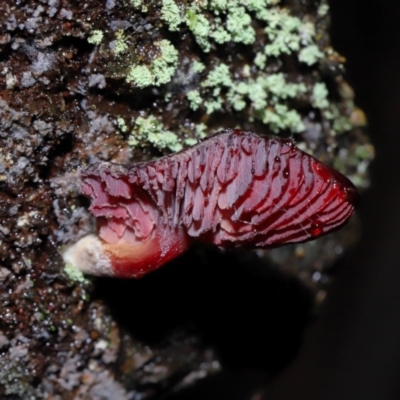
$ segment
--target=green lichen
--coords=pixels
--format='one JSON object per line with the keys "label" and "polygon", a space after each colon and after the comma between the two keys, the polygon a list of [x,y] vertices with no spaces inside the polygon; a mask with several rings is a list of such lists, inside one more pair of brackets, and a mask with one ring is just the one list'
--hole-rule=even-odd
{"label": "green lichen", "polygon": [[216,111],[220,111],[222,109],[224,101],[222,95],[222,89],[226,89],[232,86],[232,81],[230,75],[229,67],[224,64],[218,64],[215,68],[211,70],[203,81],[200,86],[206,89],[207,96],[203,96],[208,99],[203,102],[207,114],[210,114]]}
{"label": "green lichen", "polygon": [[161,54],[158,58],[156,58],[152,64],[152,71],[154,78],[154,84],[159,85],[164,84],[170,81],[172,77],[176,70],[178,61],[178,52],[172,44],[167,40],[161,40],[159,43],[159,47]]}
{"label": "green lichen", "polygon": [[[218,44],[223,44],[231,41],[236,43],[251,44],[255,42],[255,32],[251,24],[252,18],[247,11],[251,9],[250,5],[245,6],[239,1],[211,1],[209,5],[205,2],[192,5],[186,10],[186,21],[187,25],[192,32],[197,42],[202,48],[206,52],[210,51],[211,47],[210,39],[212,39]],[[211,25],[207,17],[208,8],[213,11],[214,17]],[[220,18],[219,15],[224,15],[224,18]]]}
{"label": "green lichen", "polygon": [[[224,12],[226,9],[228,5],[228,0],[210,0],[209,5],[212,10],[218,15],[220,12],[220,11]],[[237,3],[234,1],[232,1],[232,3]]]}
{"label": "green lichen", "polygon": [[358,144],[354,151],[347,148],[341,148],[338,155],[335,159],[333,164],[334,168],[343,173],[345,173],[347,168],[349,165],[353,167],[353,173],[347,175],[351,180],[357,187],[364,188],[368,187],[369,183],[364,177],[371,161],[375,155],[374,147],[369,143],[362,144]]}
{"label": "green lichen", "polygon": [[134,122],[135,126],[128,140],[129,145],[133,146],[133,147],[147,143],[149,143],[160,150],[168,149],[174,152],[179,151],[183,148],[178,136],[174,133],[165,129],[162,123],[154,116],[151,115],[147,118],[139,116]]}
{"label": "green lichen", "polygon": [[259,18],[266,22],[265,32],[270,42],[264,47],[264,56],[261,54],[257,54],[257,64],[260,68],[264,68],[267,57],[278,57],[282,54],[290,54],[294,52],[298,52],[299,60],[309,65],[313,64],[324,55],[315,43],[315,28],[312,23],[304,21],[297,17],[290,15],[286,9],[275,8],[267,9],[263,8],[259,13]]}
{"label": "green lichen", "polygon": [[322,110],[322,114],[326,119],[331,121],[332,125],[332,135],[341,134],[347,132],[352,129],[353,125],[351,121],[349,116],[339,110],[338,104],[326,102],[326,107]]}
{"label": "green lichen", "polygon": [[299,29],[301,25],[301,22],[299,18],[291,16],[286,10],[272,9],[265,16],[265,20],[267,24],[265,31],[271,43],[265,46],[264,52],[268,56],[272,56],[277,57],[281,54],[289,54],[299,50],[300,46],[300,40]]}
{"label": "green lichen", "polygon": [[270,125],[271,129],[275,132],[279,132],[281,130],[288,129],[294,132],[302,132],[305,128],[304,124],[298,112],[294,110],[289,110],[287,106],[283,104],[276,104],[275,106],[261,111],[259,117],[264,124]]}
{"label": "green lichen", "polygon": [[[256,52],[253,63],[260,69],[257,77],[251,76],[251,66],[245,65],[240,76],[234,77],[227,64],[221,62],[213,66],[201,81],[198,88],[189,90],[186,94],[189,106],[193,110],[204,109],[207,114],[230,109],[239,112],[250,106],[252,113],[249,118],[259,120],[268,125],[273,131],[278,132],[284,128],[299,132],[305,129],[301,115],[286,102],[308,92],[304,83],[292,83],[283,73],[268,74],[263,71],[271,57],[277,58],[284,54],[296,53],[299,61],[310,66],[314,65],[323,55],[315,40],[315,26],[310,22],[291,15],[287,9],[276,7],[278,1],[254,0],[245,3],[238,1],[210,0],[208,4],[203,1],[186,8],[186,23],[204,52],[208,52],[212,46],[232,42],[250,45],[255,42],[255,32],[251,22],[254,18],[250,13],[255,13],[255,17],[263,23],[267,43],[262,51]],[[318,108],[326,107],[322,97],[321,87],[317,86],[310,95],[313,99],[313,105]],[[211,19],[207,18],[210,12],[215,16]]]}
{"label": "green lichen", "polygon": [[[231,89],[227,94],[227,99],[228,101],[232,106],[234,110],[239,111],[243,110],[246,106],[247,104],[245,100],[245,97],[249,95],[250,90],[248,82],[247,83],[243,82],[237,82],[239,83],[235,86],[231,88]],[[255,90],[259,89],[256,86]],[[254,94],[254,91],[251,93]]]}
{"label": "green lichen", "polygon": [[206,136],[207,138],[207,126],[203,123],[197,123],[195,127],[195,133],[197,138],[200,139],[204,139]]}
{"label": "green lichen", "polygon": [[128,46],[126,42],[127,38],[126,39],[125,32],[121,29],[115,33],[114,50],[113,50],[116,55],[122,54],[126,52],[128,50]]}
{"label": "green lichen", "polygon": [[227,16],[226,25],[227,30],[231,35],[231,40],[238,43],[248,44],[252,44],[255,40],[255,32],[251,25],[252,20],[250,15],[246,11],[244,7],[236,6],[234,7],[230,6],[229,11]]}
{"label": "green lichen", "polygon": [[264,53],[258,52],[255,57],[254,59],[254,63],[258,68],[262,70],[265,68],[266,62],[267,57],[266,56]]}
{"label": "green lichen", "polygon": [[316,63],[319,59],[323,57],[323,54],[316,45],[310,45],[310,46],[303,48],[299,53],[299,61],[300,61],[310,66]]}
{"label": "green lichen", "polygon": [[273,131],[277,132],[284,129],[289,129],[296,132],[304,131],[304,125],[297,111],[288,107],[284,102],[289,99],[294,99],[306,93],[307,89],[305,84],[289,82],[283,73],[271,74],[261,74],[256,79],[250,78],[243,78],[250,75],[250,68],[246,64],[243,68],[241,80],[235,81],[231,75],[229,67],[223,63],[214,67],[200,84],[202,90],[192,90],[187,93],[187,98],[190,106],[194,111],[203,106],[208,114],[219,111],[224,107],[231,108],[236,111],[241,111],[249,104],[253,112],[254,118],[270,126]]}
{"label": "green lichen", "polygon": [[200,73],[204,71],[205,69],[205,65],[201,62],[197,60],[193,62],[192,68],[194,73]]}
{"label": "green lichen", "polygon": [[70,280],[76,282],[83,283],[87,283],[89,282],[85,277],[81,271],[72,265],[67,263],[64,268],[64,271]]}
{"label": "green lichen", "polygon": [[351,130],[353,126],[349,118],[346,116],[342,114],[338,114],[337,118],[334,119],[333,123],[332,128],[335,132],[340,134],[343,133],[347,132]]}
{"label": "green lichen", "polygon": [[215,41],[216,43],[221,44],[225,43],[231,40],[231,34],[222,26],[220,25],[219,24],[211,34],[211,36]]}
{"label": "green lichen", "polygon": [[177,31],[179,26],[182,22],[182,18],[181,17],[179,8],[175,2],[174,0],[162,0],[161,17],[161,19],[165,21],[171,31]]}
{"label": "green lichen", "polygon": [[324,82],[320,82],[315,84],[313,89],[312,96],[312,105],[317,108],[322,109],[328,107],[329,103],[327,98],[328,96],[328,90]]}
{"label": "green lichen", "polygon": [[356,157],[360,160],[371,160],[374,156],[374,150],[373,146],[369,143],[365,143],[367,144],[360,145],[357,147],[354,153]]}
{"label": "green lichen", "polygon": [[140,10],[140,11],[144,13],[148,11],[148,6],[146,1],[140,0],[131,0],[132,5],[136,8]]}
{"label": "green lichen", "polygon": [[130,83],[131,81],[137,88],[144,88],[153,85],[158,86],[169,82],[176,70],[178,61],[178,52],[168,40],[164,39],[157,43],[160,55],[154,59],[152,63],[149,66],[145,65],[135,65],[131,67],[126,77],[126,82]]}
{"label": "green lichen", "polygon": [[117,125],[121,131],[122,132],[124,133],[127,132],[128,128],[126,124],[126,122],[122,117],[118,117],[117,120]]}
{"label": "green lichen", "polygon": [[329,5],[325,3],[322,3],[318,8],[317,12],[320,17],[322,17],[326,16],[329,10]]}
{"label": "green lichen", "polygon": [[154,79],[152,74],[150,70],[147,66],[143,65],[136,65],[131,68],[126,77],[126,80],[129,84],[129,82],[133,82],[137,88],[144,88],[149,86],[153,84],[154,83]]}
{"label": "green lichen", "polygon": [[183,143],[187,146],[191,146],[195,145],[198,141],[203,139],[207,137],[207,126],[203,123],[199,123],[195,125],[194,134],[195,137],[185,138]]}
{"label": "green lichen", "polygon": [[[171,31],[178,31],[186,28],[200,47],[203,54],[208,54],[212,49],[216,51],[211,66],[205,62],[209,57],[193,60],[191,69],[192,73],[199,74],[200,81],[186,90],[186,97],[189,108],[197,112],[202,110],[209,115],[218,112],[242,112],[249,109],[248,119],[261,121],[278,134],[279,130],[288,129],[298,132],[305,128],[301,116],[295,108],[294,102],[298,96],[308,97],[311,106],[329,113],[320,86],[311,86],[313,93],[302,83],[297,83],[284,72],[268,70],[268,66],[283,55],[291,55],[312,68],[324,55],[324,51],[318,46],[316,39],[316,27],[307,15],[301,17],[292,15],[287,7],[279,6],[280,0],[249,0],[245,2],[238,0],[219,0],[199,1],[186,3],[175,0],[160,0],[156,2],[146,2],[139,0],[130,0],[133,6],[142,12],[147,12],[152,8],[158,13],[163,24]],[[135,87],[141,89],[151,86],[160,86],[171,81],[178,68],[179,53],[176,46],[166,39],[162,39],[153,45],[158,48],[158,54],[150,60],[140,55],[134,55],[129,59],[136,62],[128,67],[125,76],[125,81]],[[256,40],[256,32],[264,32],[263,47],[259,44],[252,60],[246,60],[239,71],[217,54],[228,43],[247,47],[244,54],[254,51],[252,47]],[[115,33],[114,53],[119,56],[129,52],[129,46],[124,31],[120,30]],[[171,101],[176,96],[168,91],[162,95],[165,101]],[[318,12],[324,12],[324,8],[319,7]],[[146,54],[154,54],[147,50]]]}
{"label": "green lichen", "polygon": [[222,63],[213,68],[209,73],[206,78],[201,84],[202,87],[207,88],[218,88],[222,86],[228,87],[232,85],[232,81],[230,75],[229,67],[225,64]]}
{"label": "green lichen", "polygon": [[185,15],[187,24],[190,30],[193,34],[197,42],[202,49],[206,52],[210,51],[211,45],[209,41],[210,33],[210,24],[207,18],[203,14],[199,13],[199,7],[194,5],[188,8]]}
{"label": "green lichen", "polygon": [[192,146],[196,144],[199,141],[193,138],[186,138],[185,137],[184,142],[186,146]]}
{"label": "green lichen", "polygon": [[93,30],[87,40],[88,40],[89,43],[94,45],[98,45],[100,44],[102,40],[104,35],[102,31],[100,30]]}
{"label": "green lichen", "polygon": [[198,90],[192,90],[188,92],[187,92],[186,96],[189,102],[190,106],[190,108],[193,110],[198,110],[202,103],[202,99]]}

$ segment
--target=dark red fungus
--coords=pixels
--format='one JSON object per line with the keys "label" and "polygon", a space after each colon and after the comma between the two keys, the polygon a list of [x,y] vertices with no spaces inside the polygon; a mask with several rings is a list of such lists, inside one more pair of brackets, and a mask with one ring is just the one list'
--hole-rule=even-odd
{"label": "dark red fungus", "polygon": [[[93,236],[79,249],[90,253],[75,259],[69,258],[69,262],[94,265],[81,265],[82,269],[92,272],[122,277],[138,277],[157,268],[186,250],[192,239],[214,244],[222,248],[243,246],[249,248],[270,248],[310,240],[333,231],[344,225],[353,214],[358,198],[358,191],[347,178],[296,147],[291,140],[270,136],[261,137],[253,133],[236,130],[224,130],[184,151],[149,162],[125,166],[109,163],[103,163],[91,166],[82,172],[82,193],[91,198],[90,210],[98,220],[99,238]],[[99,246],[100,256],[92,249]]]}

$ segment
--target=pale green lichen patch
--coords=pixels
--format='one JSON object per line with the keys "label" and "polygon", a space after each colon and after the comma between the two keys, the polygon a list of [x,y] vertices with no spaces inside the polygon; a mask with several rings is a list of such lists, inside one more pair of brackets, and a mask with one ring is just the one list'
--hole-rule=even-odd
{"label": "pale green lichen patch", "polygon": [[195,73],[200,73],[204,71],[206,67],[205,66],[203,63],[197,60],[195,60],[192,65],[193,71]]}
{"label": "pale green lichen patch", "polygon": [[[184,146],[191,146],[197,143],[198,141],[207,137],[207,126],[203,123],[199,123],[195,125],[193,130],[185,130],[186,133],[179,135],[166,129],[161,121],[153,115],[146,117],[140,116],[132,120],[131,123],[133,127],[128,140],[129,145],[133,147],[145,147],[150,145],[159,150],[162,151],[168,150],[174,152],[182,150]],[[118,117],[117,123],[121,130],[127,129],[127,123],[122,117]]]}
{"label": "pale green lichen patch", "polygon": [[[115,57],[116,67],[112,73],[114,79],[123,78],[126,83],[137,89],[145,89],[151,86],[161,86],[174,81],[184,86],[179,92],[185,95],[188,106],[191,110],[208,115],[219,112],[247,113],[249,121],[259,121],[275,132],[288,129],[300,133],[305,127],[302,115],[296,109],[296,102],[298,98],[323,112],[327,119],[332,110],[326,106],[327,98],[319,86],[309,81],[307,87],[295,77],[285,72],[281,57],[289,57],[312,68],[317,68],[318,61],[324,57],[324,51],[317,42],[315,21],[306,14],[293,15],[289,9],[280,4],[280,0],[215,0],[188,2],[177,0],[157,0],[153,2],[130,0],[131,7],[138,13],[150,13],[159,17],[159,24],[169,31],[185,33],[191,45],[197,43],[192,60],[186,58],[185,47],[175,38],[162,38],[155,42],[149,41],[138,44],[134,35],[126,28],[119,27],[113,34],[114,38],[109,46]],[[176,102],[178,94],[164,87],[162,95],[165,102]],[[237,46],[237,52],[231,60],[226,60],[224,54],[226,46]],[[316,6],[314,13],[325,11]]]}
{"label": "pale green lichen patch", "polygon": [[353,126],[350,116],[345,113],[341,112],[337,104],[327,102],[325,107],[321,110],[324,118],[331,121],[332,127],[332,135],[341,134],[350,130]]}
{"label": "pale green lichen patch", "polygon": [[281,130],[288,129],[295,133],[302,132],[305,128],[304,124],[298,112],[294,110],[290,110],[286,105],[282,104],[277,104],[273,107],[267,108],[260,113],[260,118],[264,124],[270,125],[272,130],[275,132],[279,132]]}
{"label": "pale green lichen patch", "polygon": [[113,49],[114,53],[117,55],[125,53],[128,49],[128,46],[126,42],[127,38],[126,38],[124,30],[120,29],[115,33],[115,41],[112,43],[114,44]]}
{"label": "pale green lichen patch", "polygon": [[329,10],[329,5],[327,3],[323,2],[318,8],[317,12],[320,17],[323,17],[327,15]]}
{"label": "pale green lichen patch", "polygon": [[86,279],[82,272],[79,269],[72,265],[67,263],[64,268],[64,271],[70,280],[75,282],[84,283],[88,283],[89,281],[90,280]]}
{"label": "pale green lichen patch", "polygon": [[197,42],[203,50],[207,52],[210,51],[211,45],[209,41],[210,33],[210,24],[208,20],[205,16],[198,12],[199,10],[198,6],[193,5],[186,10],[186,21],[187,25],[193,34]]}
{"label": "pale green lichen patch", "polygon": [[207,126],[203,123],[197,123],[195,127],[195,133],[197,138],[199,139],[203,139],[207,137]]}
{"label": "pale green lichen patch", "polygon": [[267,58],[265,54],[260,52],[257,52],[255,57],[254,59],[254,63],[258,68],[262,70],[264,69],[266,64],[266,60]]}
{"label": "pale green lichen patch", "polygon": [[270,43],[265,46],[265,54],[268,56],[273,56],[277,57],[281,54],[289,54],[300,49],[300,39],[299,31],[301,27],[301,20],[298,18],[290,15],[286,9],[272,9],[263,13],[263,18],[267,24],[265,31]]}
{"label": "pale green lichen patch", "polygon": [[153,85],[158,86],[169,82],[176,70],[178,61],[178,52],[168,40],[164,39],[157,43],[160,55],[154,59],[152,63],[149,66],[145,65],[135,65],[131,67],[126,77],[128,83],[132,82],[137,88],[144,88]]}
{"label": "pale green lichen patch", "polygon": [[99,45],[102,41],[104,35],[102,31],[100,30],[93,30],[87,40],[88,40],[89,43],[95,45]]}
{"label": "pale green lichen patch", "polygon": [[324,82],[320,82],[315,84],[313,89],[312,96],[312,105],[317,108],[322,109],[326,108],[329,104],[328,99],[328,90]]}
{"label": "pale green lichen patch", "polygon": [[159,47],[161,54],[160,56],[156,58],[152,64],[152,72],[154,76],[154,84],[159,85],[164,84],[170,81],[174,73],[175,73],[178,61],[178,52],[172,44],[167,40],[161,40],[159,43]]}
{"label": "pale green lichen patch", "polygon": [[127,132],[128,128],[126,124],[126,122],[122,117],[118,117],[117,120],[117,125],[120,130],[124,133]]}
{"label": "pale green lichen patch", "polygon": [[[231,41],[236,43],[251,44],[255,42],[255,31],[251,24],[252,18],[248,12],[250,8],[244,5],[239,1],[210,1],[210,3],[204,2],[200,2],[197,4],[193,4],[185,11],[186,23],[194,36],[197,42],[202,48],[206,52],[210,51],[212,43],[209,39],[213,39],[218,44],[223,44]],[[210,23],[208,17],[211,10],[214,22]],[[223,18],[218,17],[221,15]]]}
{"label": "pale green lichen patch", "polygon": [[178,136],[174,133],[165,129],[162,123],[155,116],[143,117],[140,116],[134,120],[134,127],[129,137],[128,141],[129,145],[134,146],[142,145],[148,143],[161,150],[168,149],[175,152],[180,151],[183,147]]}
{"label": "pale green lichen patch", "polygon": [[191,110],[198,110],[202,103],[202,98],[198,90],[192,90],[188,92],[187,92],[186,96],[189,102]]}
{"label": "pale green lichen patch", "polygon": [[341,148],[336,157],[333,164],[334,168],[344,173],[349,165],[352,167],[354,172],[352,174],[348,174],[348,176],[355,185],[359,187],[364,188],[368,187],[369,182],[363,178],[366,172],[371,161],[375,155],[375,151],[373,146],[369,143],[360,144],[356,147],[354,151],[350,151],[350,149],[345,148]]}
{"label": "pale green lichen patch", "polygon": [[[220,110],[224,107],[238,111],[243,110],[246,106],[250,106],[254,118],[269,126],[275,133],[286,128],[298,133],[305,129],[299,113],[284,103],[288,100],[294,99],[306,93],[307,89],[305,84],[289,82],[283,73],[273,74],[261,74],[255,79],[242,77],[240,81],[235,81],[231,75],[229,67],[223,63],[212,69],[200,84],[202,90],[193,90],[187,93],[189,105],[194,111],[203,106],[208,114]],[[242,76],[247,76],[248,69],[245,65]]]}
{"label": "pale green lichen patch", "polygon": [[184,142],[186,146],[192,146],[196,144],[199,141],[193,138],[186,138],[185,137]]}
{"label": "pale green lichen patch", "polygon": [[176,31],[183,20],[180,14],[180,11],[178,6],[174,0],[162,0],[161,17],[161,19],[165,21],[171,31]]}
{"label": "pale green lichen patch", "polygon": [[194,130],[194,137],[188,137],[183,140],[183,143],[187,146],[192,146],[197,143],[201,140],[206,138],[208,133],[208,129],[206,125],[203,123],[199,123],[195,125]]}
{"label": "pale green lichen patch", "polygon": [[[264,71],[270,61],[284,55],[295,54],[300,62],[310,66],[315,65],[324,54],[316,43],[316,28],[307,18],[302,19],[293,15],[285,8],[276,6],[280,1],[254,0],[246,2],[218,0],[211,0],[207,2],[192,3],[185,11],[186,24],[203,51],[208,52],[211,48],[230,42],[252,46],[256,39],[253,24],[255,20],[264,30],[266,43],[262,50],[256,53],[253,62],[259,70],[256,75],[249,64],[244,65],[241,71],[231,71],[229,66],[222,62],[214,64],[202,78],[198,86],[188,91],[186,95],[190,108],[195,111],[203,108],[206,114],[232,110],[239,112],[249,107],[251,111],[250,119],[256,119],[267,125],[275,132],[286,129],[300,132],[305,129],[302,117],[291,105],[291,100],[307,93],[306,84],[293,82],[283,73],[268,73]],[[308,94],[316,108],[324,107],[319,87],[315,87]]]}
{"label": "pale green lichen patch", "polygon": [[137,88],[144,88],[149,86],[153,84],[154,82],[154,78],[150,70],[147,66],[143,65],[136,65],[131,68],[127,75],[126,80],[128,82],[133,82]]}
{"label": "pale green lichen patch", "polygon": [[246,11],[244,7],[234,7],[228,12],[226,24],[227,31],[231,34],[231,40],[238,43],[249,44],[253,43],[255,40],[255,32],[251,25],[251,17]]}
{"label": "pale green lichen patch", "polygon": [[146,0],[131,0],[131,4],[136,8],[140,10],[140,11],[144,13],[148,11],[148,7],[147,2]]}
{"label": "pale green lichen patch", "polygon": [[[309,22],[300,19],[289,14],[286,9],[275,8],[268,11],[264,10],[261,17],[267,24],[265,31],[270,43],[265,46],[264,52],[267,57],[272,56],[277,57],[281,54],[290,54],[294,52],[298,52],[299,61],[303,62],[309,65],[315,64],[323,55],[322,51],[318,47],[315,43],[315,26]],[[259,61],[262,64],[266,62],[262,57]]]}
{"label": "pale green lichen patch", "polygon": [[316,45],[310,45],[300,50],[299,55],[299,61],[300,61],[310,66],[316,63],[319,59],[323,57],[323,54]]}

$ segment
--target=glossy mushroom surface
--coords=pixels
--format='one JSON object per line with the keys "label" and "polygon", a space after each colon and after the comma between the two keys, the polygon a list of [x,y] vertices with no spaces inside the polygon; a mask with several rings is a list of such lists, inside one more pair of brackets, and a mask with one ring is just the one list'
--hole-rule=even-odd
{"label": "glossy mushroom surface", "polygon": [[98,237],[92,237],[93,243],[102,248],[100,259],[108,265],[102,269],[95,267],[97,256],[91,256],[91,262],[69,259],[73,264],[86,263],[85,271],[122,277],[138,277],[157,268],[185,251],[193,239],[214,244],[222,248],[243,246],[249,248],[269,248],[310,240],[338,229],[346,223],[353,214],[358,200],[358,191],[346,177],[296,147],[291,140],[270,136],[259,136],[251,132],[236,130],[224,130],[186,150],[154,161],[126,166],[109,163],[103,163],[91,166],[82,172],[81,192],[91,199],[90,210],[98,220]]}

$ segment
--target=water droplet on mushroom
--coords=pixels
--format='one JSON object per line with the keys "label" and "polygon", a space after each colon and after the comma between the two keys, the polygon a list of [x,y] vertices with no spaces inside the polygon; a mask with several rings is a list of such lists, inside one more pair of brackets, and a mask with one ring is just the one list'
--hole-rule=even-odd
{"label": "water droplet on mushroom", "polygon": [[310,230],[310,234],[314,237],[319,236],[323,231],[322,225],[321,222],[315,222],[311,224]]}

